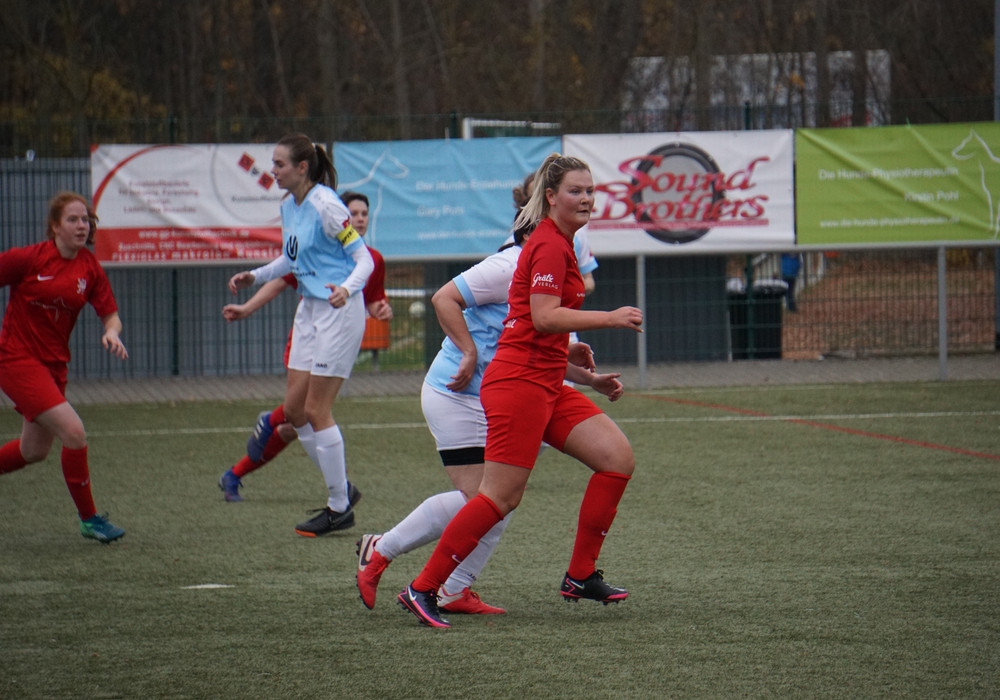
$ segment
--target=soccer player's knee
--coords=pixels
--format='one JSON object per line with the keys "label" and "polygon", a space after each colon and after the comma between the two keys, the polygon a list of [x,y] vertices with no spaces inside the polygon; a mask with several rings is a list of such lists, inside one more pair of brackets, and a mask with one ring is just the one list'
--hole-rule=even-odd
{"label": "soccer player's knee", "polygon": [[25,461],[29,464],[37,463],[43,460],[47,457],[50,450],[50,446],[33,446],[22,443],[20,447],[21,455]]}
{"label": "soccer player's knee", "polygon": [[635,464],[635,457],[630,442],[624,434],[619,434],[618,439],[613,442],[613,447],[610,453],[611,457],[608,471],[612,471],[629,476],[634,472]]}
{"label": "soccer player's knee", "polygon": [[63,446],[70,449],[81,449],[87,446],[87,440],[86,433],[82,425],[81,425],[66,432],[62,439]]}
{"label": "soccer player's knee", "polygon": [[615,469],[612,471],[629,476],[633,474],[635,467],[635,458],[630,446],[626,446],[628,448],[620,453],[619,457],[616,461]]}

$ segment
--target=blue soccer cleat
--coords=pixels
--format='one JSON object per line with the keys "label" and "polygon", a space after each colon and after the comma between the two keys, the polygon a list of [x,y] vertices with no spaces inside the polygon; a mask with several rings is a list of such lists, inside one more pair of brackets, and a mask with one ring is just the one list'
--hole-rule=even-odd
{"label": "blue soccer cleat", "polygon": [[247,454],[250,459],[255,462],[260,462],[263,458],[263,454],[266,446],[274,430],[270,423],[271,411],[263,411],[258,416],[254,429],[249,438],[247,444]]}
{"label": "blue soccer cleat", "polygon": [[107,515],[96,515],[96,514],[89,519],[80,521],[80,532],[83,537],[96,540],[102,543],[107,544],[124,536],[125,530],[114,525],[107,520]]}

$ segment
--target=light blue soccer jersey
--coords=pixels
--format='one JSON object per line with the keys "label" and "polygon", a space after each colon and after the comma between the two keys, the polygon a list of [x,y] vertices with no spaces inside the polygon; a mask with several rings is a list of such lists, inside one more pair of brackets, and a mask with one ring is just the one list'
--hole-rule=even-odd
{"label": "light blue soccer jersey", "polygon": [[327,299],[331,293],[326,284],[342,285],[356,265],[350,253],[364,245],[362,238],[350,225],[350,213],[334,191],[325,185],[317,184],[309,192],[301,204],[297,206],[293,196],[288,196],[282,201],[281,208],[283,251],[299,284],[298,291],[302,296]]}
{"label": "light blue soccer jersey", "polygon": [[[468,328],[477,348],[477,366],[473,379],[462,393],[478,396],[484,371],[496,352],[498,340],[508,311],[507,294],[521,248],[513,246],[490,256],[452,280],[462,295],[466,308],[463,312]],[[461,352],[447,336],[426,374],[425,380],[430,386],[441,391],[451,391],[445,387],[457,371],[462,356]]]}
{"label": "light blue soccer jersey", "polygon": [[582,276],[592,272],[597,269],[599,265],[590,248],[589,240],[588,227],[584,226],[578,230],[574,236],[574,251],[576,255],[579,269]]}

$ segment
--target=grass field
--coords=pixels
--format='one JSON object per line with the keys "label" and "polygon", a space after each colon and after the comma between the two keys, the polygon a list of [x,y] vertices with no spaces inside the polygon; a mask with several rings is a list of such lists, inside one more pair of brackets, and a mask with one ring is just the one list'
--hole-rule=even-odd
{"label": "grass field", "polygon": [[[362,607],[354,587],[355,539],[390,527],[426,496],[449,487],[414,397],[342,400],[335,411],[345,434],[351,479],[364,491],[353,531],[313,541],[295,536],[292,527],[326,499],[321,478],[297,445],[245,480],[245,503],[226,504],[215,484],[219,476],[239,455],[260,405],[242,402],[84,408],[97,505],[128,531],[123,541],[107,546],[81,539],[54,452],[46,462],[0,478],[0,698],[330,698],[997,697],[1000,684],[1000,382],[956,382],[694,390],[633,394],[606,408],[632,439],[639,463],[600,561],[609,581],[632,592],[622,605],[566,604],[557,593],[573,540],[576,512],[588,472],[550,449],[539,461],[521,506],[477,588],[484,600],[507,607],[506,616],[451,616],[451,630],[427,630],[395,604],[395,595],[422,567],[430,548],[401,557],[386,571],[374,612]],[[16,433],[20,419],[10,410],[0,415],[4,440]]]}

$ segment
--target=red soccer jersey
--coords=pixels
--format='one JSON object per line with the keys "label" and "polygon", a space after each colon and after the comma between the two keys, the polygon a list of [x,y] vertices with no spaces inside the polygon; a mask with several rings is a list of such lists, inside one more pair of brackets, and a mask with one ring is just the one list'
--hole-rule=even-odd
{"label": "red soccer jersey", "polygon": [[368,249],[372,257],[374,264],[374,269],[368,279],[364,287],[363,292],[364,301],[366,305],[386,298],[384,286],[386,270],[383,256],[376,250],[369,246]]}
{"label": "red soccer jersey", "polygon": [[531,319],[530,297],[534,294],[547,294],[560,297],[562,307],[578,309],[582,306],[585,294],[583,279],[578,269],[572,240],[561,233],[550,218],[546,218],[533,231],[520,254],[508,293],[509,310],[494,360],[514,364],[551,375],[554,385],[561,383],[565,373],[569,333],[542,333],[536,330]]}
{"label": "red soccer jersey", "polygon": [[0,252],[0,286],[11,286],[10,296],[0,331],[0,357],[7,359],[31,357],[48,364],[68,363],[70,359],[69,338],[84,304],[91,303],[100,319],[118,310],[107,276],[91,251],[84,248],[71,261],[62,258],[53,239],[33,245]]}

